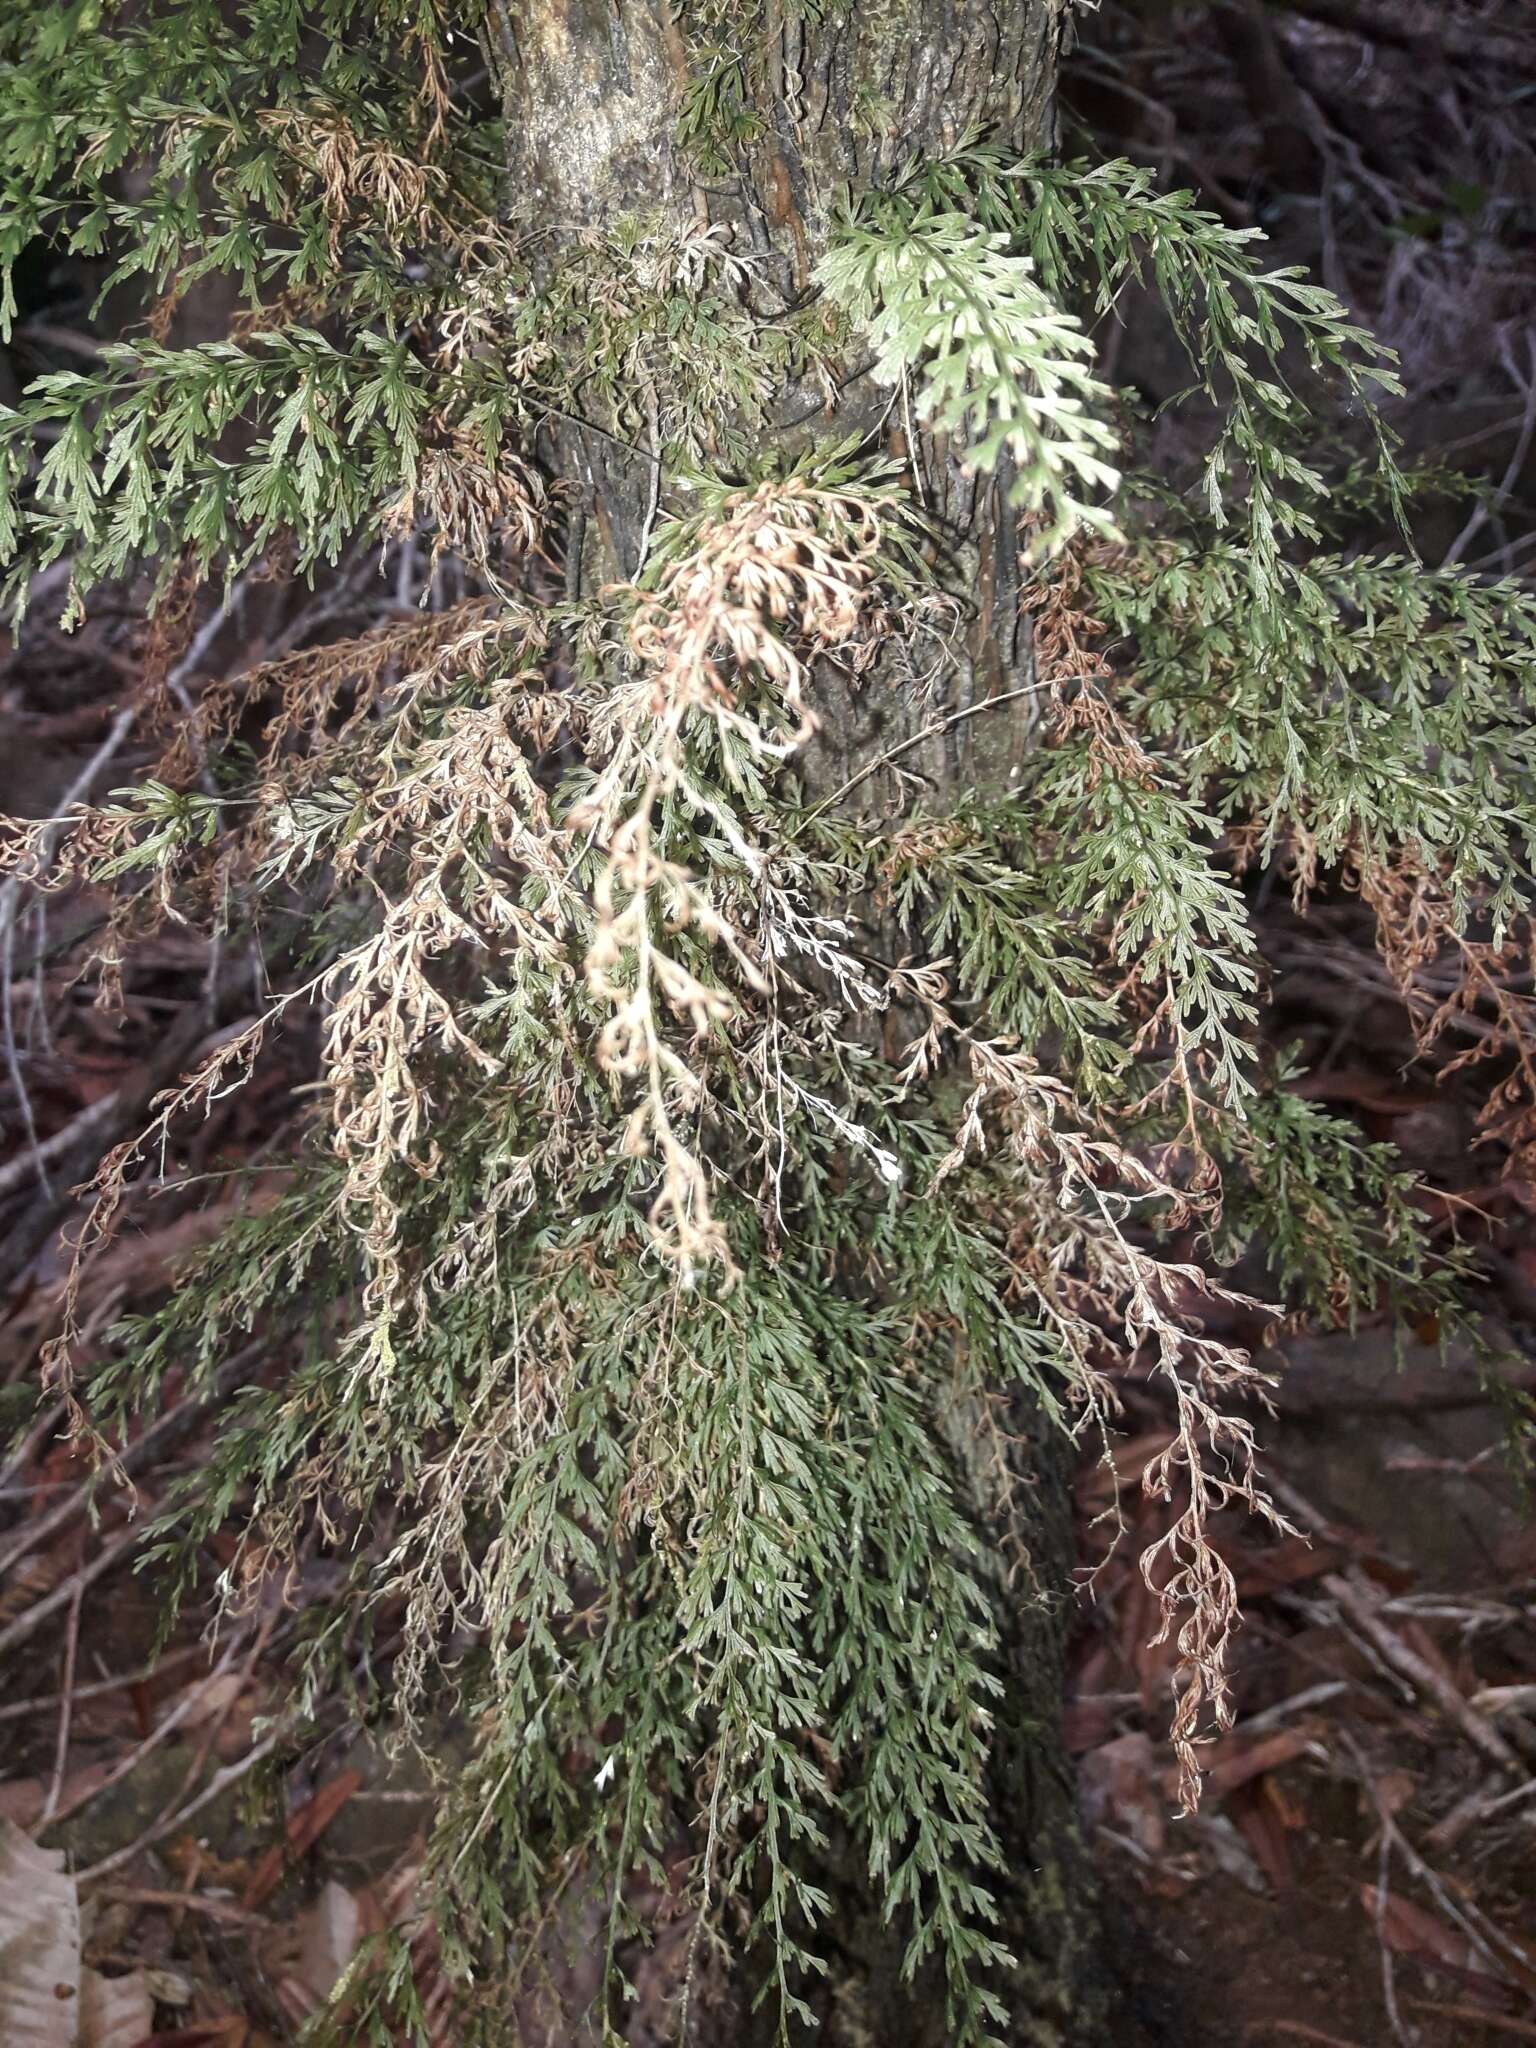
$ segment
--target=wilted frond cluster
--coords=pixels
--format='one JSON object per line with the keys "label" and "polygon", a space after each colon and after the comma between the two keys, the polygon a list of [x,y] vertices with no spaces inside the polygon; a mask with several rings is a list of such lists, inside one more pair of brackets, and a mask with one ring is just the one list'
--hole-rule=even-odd
{"label": "wilted frond cluster", "polygon": [[[15,605],[50,562],[69,560],[72,619],[103,579],[135,578],[187,628],[186,587],[382,552],[422,610],[144,705],[170,734],[158,769],[65,819],[14,828],[8,857],[27,883],[110,886],[123,932],[176,916],[268,935],[269,999],[103,1168],[82,1251],[103,1241],[152,1156],[292,1018],[313,1017],[320,1065],[278,1194],[233,1223],[161,1311],[123,1327],[80,1397],[103,1424],[150,1402],[173,1364],[206,1385],[238,1338],[259,1329],[271,1366],[227,1402],[215,1454],[165,1518],[166,1556],[233,1522],[229,1598],[317,1533],[348,1571],[360,1529],[388,1526],[316,1660],[382,1601],[404,1616],[397,1707],[422,1716],[457,1698],[478,1734],[434,1855],[452,1957],[466,1978],[494,1940],[515,2000],[554,1871],[607,1885],[610,1965],[630,1926],[622,1876],[687,1832],[701,1969],[716,1942],[755,1943],[787,2025],[818,1968],[824,1841],[851,1827],[913,1969],[938,1959],[959,2043],[992,2037],[1004,1969],[986,1769],[1003,1680],[989,1588],[1000,1572],[1028,1597],[1028,1537],[998,1406],[1067,1432],[1105,1425],[1127,1369],[1162,1385],[1176,1434],[1145,1480],[1174,1510],[1144,1568],[1181,1655],[1174,1733],[1191,1802],[1236,1612],[1216,1519],[1232,1507],[1280,1522],[1257,1467],[1254,1360],[1204,1324],[1245,1258],[1280,1313],[1450,1301],[1392,1156],[1299,1097],[1263,1029],[1264,976],[1243,874],[1258,859],[1361,893],[1426,1035],[1458,1004],[1487,1018],[1496,1129],[1527,1140],[1531,857],[1536,843],[1536,607],[1521,589],[1315,552],[1327,484],[1286,351],[1359,404],[1391,374],[1335,300],[1129,165],[1050,167],[975,141],[828,216],[819,308],[768,306],[754,257],[718,226],[636,212],[538,259],[495,216],[496,125],[463,96],[432,8],[255,0],[238,18],[195,0],[56,35],[51,7],[21,7],[0,30],[6,94],[26,115],[0,141],[0,257],[48,233],[174,295],[219,272],[245,300],[227,337],[178,345],[163,302],[151,332],[38,382],[0,422],[0,552]],[[925,688],[963,666],[976,603],[908,465],[928,458],[1024,512],[1030,679],[930,716]],[[1132,475],[1138,423],[1095,376],[1089,324],[1139,267],[1157,283],[1215,414],[1203,470],[1185,490]],[[875,810],[873,774],[923,735],[1030,700],[1032,745],[1006,782]],[[551,438],[572,422],[641,463],[650,489],[637,549],[583,586],[578,477],[548,474]],[[813,708],[830,678],[852,703],[912,713],[831,796],[810,775]],[[892,384],[906,447],[892,456],[879,395],[853,443],[780,425],[787,391]],[[706,167],[749,141],[750,118],[715,22],[686,143]]]}

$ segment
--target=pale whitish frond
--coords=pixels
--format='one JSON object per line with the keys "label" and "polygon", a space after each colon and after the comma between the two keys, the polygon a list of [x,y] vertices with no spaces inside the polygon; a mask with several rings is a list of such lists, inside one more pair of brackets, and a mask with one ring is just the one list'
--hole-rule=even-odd
{"label": "pale whitish frond", "polygon": [[954,440],[967,465],[989,473],[1009,464],[1009,498],[1042,521],[1037,546],[1048,550],[1082,527],[1112,533],[1113,517],[1104,501],[1120,482],[1111,459],[1117,439],[1106,417],[1113,395],[1093,374],[1094,346],[1078,324],[1038,286],[1029,261],[1011,252],[1005,236],[989,232],[959,214],[911,211],[895,200],[844,221],[817,272],[826,292],[867,332],[876,352],[873,373],[889,385],[911,380],[918,417]]}

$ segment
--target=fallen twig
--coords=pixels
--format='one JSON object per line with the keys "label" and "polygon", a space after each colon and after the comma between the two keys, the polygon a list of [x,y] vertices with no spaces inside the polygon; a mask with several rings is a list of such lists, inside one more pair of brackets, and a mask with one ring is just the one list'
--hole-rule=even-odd
{"label": "fallen twig", "polygon": [[54,1764],[40,1825],[45,1828],[58,1814],[67,1761],[74,1699],[74,1678],[78,1648],[81,1610],[84,1593],[84,1581],[79,1581],[71,1603],[67,1628],[61,1686],[61,1699]]}
{"label": "fallen twig", "polygon": [[1245,2030],[1245,2040],[1260,2040],[1264,2035],[1278,2035],[1315,2044],[1317,2048],[1357,2048],[1357,2044],[1301,2022],[1281,2019],[1266,2019],[1249,2023]]}
{"label": "fallen twig", "polygon": [[78,1874],[77,1885],[96,1881],[118,1869],[189,1821],[245,1776],[278,1746],[282,1731],[274,1729],[240,1759],[220,1770],[194,1798],[170,1814],[161,1816],[129,1844]]}
{"label": "fallen twig", "polygon": [[119,1097],[115,1090],[90,1103],[68,1122],[37,1145],[32,1151],[21,1153],[0,1167],[0,1199],[7,1197],[25,1181],[39,1161],[46,1165],[52,1164],[79,1142],[92,1135],[99,1124],[111,1124]]}
{"label": "fallen twig", "polygon": [[[51,1208],[54,1204],[53,1189],[39,1143],[11,1020],[11,980],[16,919],[26,886],[21,876],[13,876],[0,886],[0,1033],[3,1037],[7,1067],[21,1115],[27,1142],[26,1155]],[[59,808],[61,819],[90,793],[97,776],[108,766],[131,731],[139,712],[132,702],[119,713],[102,742],[65,793]],[[42,851],[42,865],[50,861],[62,824],[49,832]]]}
{"label": "fallen twig", "polygon": [[[164,1676],[172,1667],[203,1655],[203,1646],[197,1645],[169,1651],[157,1661],[123,1674],[106,1677],[74,1688],[74,1699],[79,1702],[111,1694]],[[58,1706],[64,1696],[58,1691],[0,1705],[0,1723],[23,1718]]]}
{"label": "fallen twig", "polygon": [[118,1565],[140,1541],[141,1531],[131,1524],[101,1550],[96,1557],[31,1606],[0,1633],[0,1656],[31,1637],[44,1622],[74,1598],[77,1584],[88,1587]]}
{"label": "fallen twig", "polygon": [[41,1446],[65,1418],[68,1403],[61,1399],[51,1404],[33,1423],[22,1438],[7,1464],[0,1468],[0,1482],[8,1481],[13,1474],[25,1468]]}
{"label": "fallen twig", "polygon": [[63,1191],[41,1198],[22,1214],[0,1245],[0,1290],[7,1289],[25,1271],[73,1206],[69,1191],[77,1181],[88,1180],[119,1132],[136,1126],[152,1100],[188,1066],[205,1031],[202,1007],[190,1004],[183,1018],[168,1032],[135,1084],[121,1088],[115,1100],[113,1116],[94,1128],[63,1156],[59,1177]]}
{"label": "fallen twig", "polygon": [[1412,1875],[1422,1882],[1446,1917],[1455,1924],[1499,1979],[1507,1981],[1514,1975],[1529,1990],[1536,1986],[1536,1960],[1467,1899],[1459,1898],[1410,1842],[1377,1792],[1375,1782],[1357,1743],[1347,1730],[1341,1730],[1342,1740],[1352,1756],[1358,1780],[1367,1793],[1381,1828],[1383,1848],[1400,1854]]}
{"label": "fallen twig", "polygon": [[[1390,1627],[1382,1611],[1386,1602],[1363,1571],[1354,1565],[1323,1576],[1320,1585],[1389,1669],[1423,1697],[1433,1702],[1492,1766],[1513,1776],[1525,1769],[1516,1748],[1485,1715],[1477,1711],[1449,1681]],[[1326,1536],[1333,1532],[1331,1523],[1291,1486],[1275,1480],[1273,1492],[1315,1535]]]}
{"label": "fallen twig", "polygon": [[1249,1737],[1278,1726],[1289,1717],[1324,1703],[1349,1690],[1349,1680],[1337,1679],[1319,1682],[1257,1713],[1243,1716],[1242,1732]]}
{"label": "fallen twig", "polygon": [[265,1927],[271,1924],[264,1915],[241,1906],[235,1900],[212,1895],[152,1888],[108,1885],[103,1887],[101,1897],[109,1902],[187,1910],[215,1919],[238,1925]]}
{"label": "fallen twig", "polygon": [[1382,1618],[1374,1589],[1364,1574],[1353,1568],[1346,1572],[1325,1575],[1321,1586],[1379,1653],[1385,1662],[1422,1696],[1432,1701],[1489,1763],[1514,1776],[1525,1768],[1515,1748],[1484,1714],[1479,1713],[1449,1681],[1400,1637]]}
{"label": "fallen twig", "polygon": [[1488,2008],[1458,2003],[1450,2003],[1414,1998],[1408,2001],[1414,2010],[1436,2016],[1471,2021],[1481,2027],[1536,2042],[1536,2024]]}
{"label": "fallen twig", "polygon": [[[229,1392],[255,1359],[263,1355],[265,1347],[259,1343],[246,1346],[225,1361],[207,1390],[178,1403],[135,1440],[113,1456],[110,1469],[116,1478],[132,1478],[180,1442],[204,1416],[209,1406]],[[94,1472],[44,1516],[28,1521],[0,1556],[0,1576],[88,1511],[100,1475]]]}
{"label": "fallen twig", "polygon": [[62,1822],[93,1802],[101,1793],[130,1775],[146,1757],[162,1744],[191,1713],[212,1687],[230,1668],[243,1641],[237,1635],[220,1661],[201,1681],[189,1688],[164,1717],[137,1746],[117,1761],[103,1778],[55,1811],[45,1811],[38,1829]]}
{"label": "fallen twig", "polygon": [[1433,1849],[1449,1851],[1454,1848],[1469,1830],[1536,1795],[1536,1776],[1513,1788],[1507,1790],[1499,1779],[1490,1787],[1487,1783],[1457,1803],[1428,1833],[1426,1840]]}

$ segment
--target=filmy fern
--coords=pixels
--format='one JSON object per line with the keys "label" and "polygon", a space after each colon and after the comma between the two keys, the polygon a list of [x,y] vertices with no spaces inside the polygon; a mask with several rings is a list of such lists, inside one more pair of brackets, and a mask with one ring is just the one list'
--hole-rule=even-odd
{"label": "filmy fern", "polygon": [[[1182,1306],[1253,1257],[1292,1310],[1448,1309],[1456,1276],[1431,1258],[1407,1182],[1384,1152],[1297,1096],[1263,1034],[1263,971],[1241,871],[1253,859],[1287,862],[1300,901],[1328,875],[1365,893],[1428,1043],[1421,968],[1449,955],[1516,1073],[1536,1070],[1510,948],[1528,944],[1536,822],[1536,607],[1523,589],[1317,552],[1327,491],[1314,402],[1362,426],[1387,500],[1400,484],[1371,406],[1392,372],[1334,298],[1130,165],[1055,166],[973,138],[851,200],[822,192],[815,286],[789,301],[725,226],[639,207],[545,256],[541,223],[498,219],[501,139],[430,3],[172,0],[131,10],[13,6],[0,36],[0,277],[42,237],[109,264],[109,292],[162,291],[152,329],[36,382],[0,421],[0,556],[16,608],[49,563],[68,561],[71,622],[108,578],[168,594],[395,549],[422,615],[340,643],[314,639],[198,693],[161,771],[66,820],[15,827],[13,861],[29,882],[114,884],[124,934],[171,913],[272,933],[276,994],[103,1166],[82,1252],[104,1241],[138,1174],[291,1016],[314,1015],[320,1082],[279,1196],[252,1202],[159,1310],[119,1327],[85,1394],[104,1428],[153,1401],[173,1366],[201,1391],[251,1330],[265,1351],[159,1532],[168,1564],[233,1523],[229,1596],[303,1541],[324,1543],[348,1587],[312,1658],[311,1694],[382,1602],[401,1618],[390,1714],[421,1721],[458,1701],[479,1741],[447,1799],[432,1858],[447,1958],[466,1985],[493,1946],[506,2027],[556,1873],[601,1891],[613,1999],[634,1868],[658,1878],[681,1831],[701,1944],[745,1938],[785,2028],[812,2002],[830,1838],[850,1828],[912,1974],[941,1972],[957,2044],[996,2038],[1010,1974],[987,1774],[1001,1675],[992,1583],[1029,1565],[998,1401],[1071,1431],[1112,1408],[1111,1345],[1162,1385],[1176,1432],[1148,1480],[1178,1504],[1148,1572],[1182,1659],[1175,1734],[1192,1799],[1202,1726],[1221,1714],[1234,1588],[1211,1533],[1223,1505],[1274,1516],[1239,1400],[1257,1370]],[[934,718],[934,731],[1031,700],[1033,741],[1004,787],[882,811],[867,764],[833,799],[801,778],[823,682],[910,695],[955,668],[971,603],[917,473],[946,457],[1028,526],[1031,677]],[[1207,406],[1205,455],[1189,479],[1138,479],[1135,408],[1096,376],[1091,326],[1141,270],[1157,285]],[[572,423],[649,480],[639,557],[583,587],[573,479],[541,474],[552,436]],[[684,12],[698,39],[682,142],[708,177],[755,148],[756,49],[717,7]],[[914,441],[897,462],[882,428],[817,439],[798,397],[874,377]],[[223,339],[177,344],[176,297],[218,275],[243,302]],[[380,1965],[380,2009],[409,2005],[398,1947]],[[1213,1257],[1200,1271],[1167,1247],[1196,1218]],[[68,1375],[79,1318],[71,1295],[53,1366]]]}

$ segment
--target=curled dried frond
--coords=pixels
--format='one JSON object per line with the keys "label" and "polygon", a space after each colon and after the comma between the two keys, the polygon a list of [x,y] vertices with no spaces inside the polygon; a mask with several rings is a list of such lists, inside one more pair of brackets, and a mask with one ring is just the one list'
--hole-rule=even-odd
{"label": "curled dried frond", "polygon": [[514,559],[533,553],[539,539],[544,490],[536,474],[513,452],[503,447],[488,459],[480,436],[465,427],[455,431],[450,446],[426,448],[416,471],[383,517],[385,538],[401,539],[423,528],[432,536],[429,575],[446,553],[454,553],[489,575],[510,555]]}
{"label": "curled dried frond", "polygon": [[[404,694],[422,694],[454,674],[479,672],[507,629],[506,609],[492,598],[472,598],[447,610],[291,653],[207,685],[198,699],[198,721],[209,743],[228,738],[244,709],[274,700],[262,733],[264,770],[273,773],[279,756],[300,744],[312,755],[325,755],[333,739],[343,742],[376,709],[395,678],[405,677]],[[334,722],[346,699],[341,725]]]}
{"label": "curled dried frond", "polygon": [[[333,1145],[346,1170],[340,1205],[362,1235],[369,1261],[368,1303],[375,1354],[389,1355],[389,1331],[408,1294],[400,1250],[401,1176],[431,1176],[439,1158],[429,1134],[429,1086],[421,1065],[457,1060],[489,1077],[501,1064],[458,1020],[463,996],[436,985],[433,964],[451,955],[487,958],[520,948],[537,957],[558,986],[567,927],[577,912],[569,880],[570,834],[555,827],[517,728],[525,694],[515,679],[492,689],[484,707],[454,709],[396,773],[386,775],[362,802],[363,816],[337,860],[339,873],[380,877],[392,860],[403,863],[402,879],[381,890],[383,916],[376,932],[329,967],[323,986],[332,1003],[325,1031],[322,1077],[329,1092]],[[540,884],[542,909],[532,910],[525,887],[530,877]]]}
{"label": "curled dried frond", "polygon": [[1406,853],[1390,864],[1363,864],[1356,878],[1360,893],[1375,914],[1378,948],[1409,1014],[1420,1052],[1431,1055],[1456,1036],[1467,1040],[1440,1068],[1446,1076],[1473,1065],[1502,1067],[1478,1116],[1482,1133],[1507,1148],[1508,1171],[1523,1175],[1536,1157],[1536,997],[1530,986],[1536,963],[1536,918],[1524,913],[1506,922],[1488,904],[1470,906],[1425,862]]}
{"label": "curled dried frond", "polygon": [[1293,1533],[1259,1477],[1254,1424],[1231,1409],[1232,1398],[1262,1398],[1271,1382],[1244,1348],[1206,1334],[1187,1304],[1202,1301],[1276,1316],[1280,1312],[1216,1284],[1201,1268],[1157,1256],[1140,1243],[1135,1218],[1140,1211],[1144,1230],[1168,1231],[1213,1199],[1112,1137],[1082,1131],[1070,1090],[1040,1073],[1029,1056],[971,1038],[967,1052],[976,1083],[953,1146],[936,1170],[936,1186],[986,1146],[985,1111],[1002,1123],[1010,1152],[1056,1212],[1038,1210],[1015,1230],[1024,1285],[1076,1364],[1090,1410],[1101,1414],[1112,1397],[1093,1355],[1110,1335],[1124,1356],[1160,1378],[1175,1402],[1175,1436],[1143,1471],[1145,1491],[1182,1506],[1172,1524],[1144,1551],[1140,1567],[1162,1615],[1158,1644],[1173,1636],[1179,1653],[1173,1733],[1184,1810],[1194,1811],[1199,1801],[1199,1746],[1208,1715],[1221,1730],[1232,1724],[1226,1657],[1239,1617],[1235,1577],[1216,1545],[1211,1524],[1220,1512],[1238,1506],[1282,1532]]}
{"label": "curled dried frond", "polygon": [[382,223],[396,239],[432,240],[447,181],[445,169],[382,137],[363,137],[342,111],[313,104],[262,109],[257,121],[318,185],[328,222],[332,257],[339,257],[343,236],[359,221],[375,231]]}

